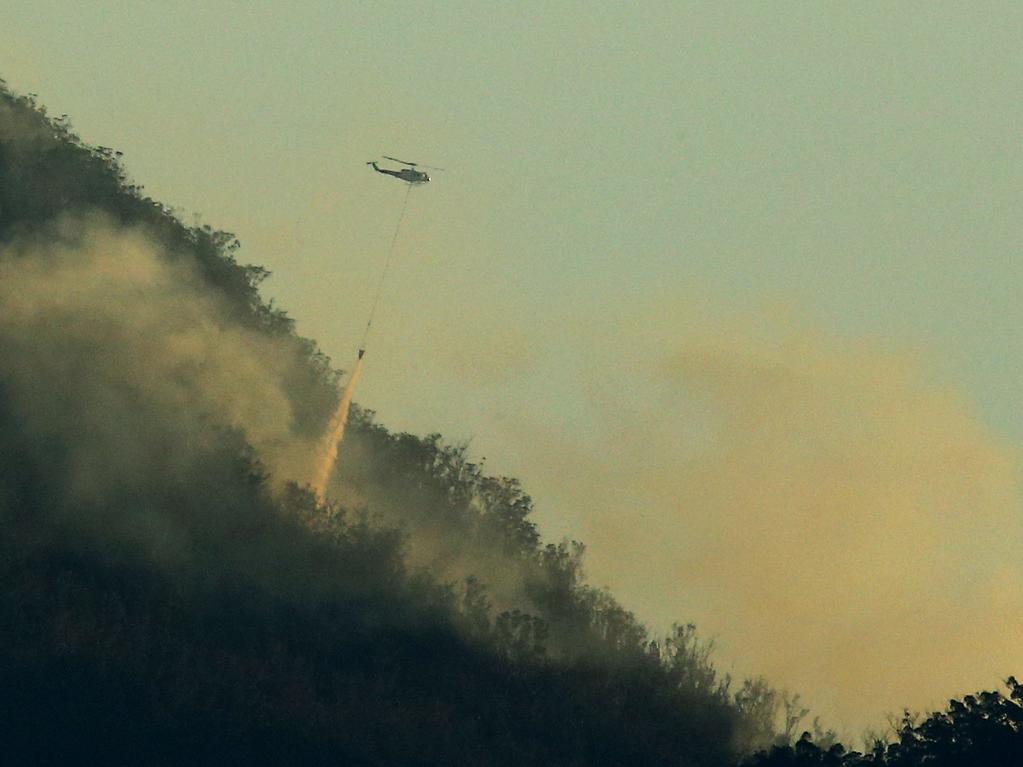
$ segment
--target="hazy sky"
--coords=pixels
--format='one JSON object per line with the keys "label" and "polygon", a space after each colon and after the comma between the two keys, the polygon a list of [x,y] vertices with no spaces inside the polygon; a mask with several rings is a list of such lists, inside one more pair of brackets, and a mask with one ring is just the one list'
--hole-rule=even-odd
{"label": "hazy sky", "polygon": [[549,538],[570,534],[590,542],[589,574],[655,625],[690,619],[719,641],[722,660],[802,692],[817,712],[853,730],[889,710],[930,705],[1023,671],[1018,628],[1004,617],[1023,609],[1023,575],[1011,552],[1023,526],[1018,452],[1023,435],[1023,303],[1019,299],[1023,188],[1022,7],[1017,3],[500,3],[194,2],[61,2],[6,0],[0,30],[0,77],[71,120],[86,141],[123,150],[129,172],[155,198],[241,237],[243,259],[274,271],[265,289],[344,368],[354,355],[405,189],[363,163],[385,153],[447,168],[412,194],[357,399],[390,427],[467,439],[493,472],[519,475],[537,499],[537,518]]}

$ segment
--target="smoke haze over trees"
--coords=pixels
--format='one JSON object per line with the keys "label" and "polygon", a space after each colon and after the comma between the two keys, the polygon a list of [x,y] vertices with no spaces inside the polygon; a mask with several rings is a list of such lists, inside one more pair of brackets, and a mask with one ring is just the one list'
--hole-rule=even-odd
{"label": "smoke haze over trees", "polygon": [[[238,264],[235,237],[207,226],[187,226],[128,179],[115,150],[84,146],[64,119],[50,119],[33,100],[0,90],[0,672],[0,746],[26,763],[80,763],[731,765],[786,736],[782,696],[761,679],[733,680],[714,667],[710,646],[685,622],[664,637],[653,636],[612,595],[585,583],[582,543],[546,543],[530,518],[533,501],[515,479],[488,476],[461,445],[389,431],[368,411],[355,409],[329,505],[320,505],[307,486],[311,457],[337,401],[339,376],[313,342],[295,335],[292,320],[258,295],[264,269]],[[968,699],[947,716],[907,724],[898,743],[869,757],[876,764],[916,764],[930,745],[965,727],[992,753],[1006,754],[1019,743],[1018,685],[1009,695]],[[751,764],[814,764],[851,757],[802,741],[751,757]]]}

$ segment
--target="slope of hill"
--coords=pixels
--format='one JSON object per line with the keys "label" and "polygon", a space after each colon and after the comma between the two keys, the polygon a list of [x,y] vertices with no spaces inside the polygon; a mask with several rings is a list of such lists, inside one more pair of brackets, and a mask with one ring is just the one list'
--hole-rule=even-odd
{"label": "slope of hill", "polygon": [[321,508],[301,482],[307,444],[321,432],[336,398],[336,375],[313,342],[297,337],[287,316],[263,303],[257,290],[265,271],[236,263],[237,240],[208,227],[187,227],[128,180],[115,151],[83,145],[64,120],[52,120],[32,100],[3,90],[0,94],[0,572],[0,713],[6,750],[36,762],[179,762],[335,764],[727,764],[741,747],[767,738],[772,692],[757,683],[733,693],[688,626],[655,642],[625,609],[581,580],[579,544],[543,544],[529,517],[532,502],[512,479],[488,477],[440,438],[391,434],[366,412],[356,416],[344,470],[334,481],[339,504]]}

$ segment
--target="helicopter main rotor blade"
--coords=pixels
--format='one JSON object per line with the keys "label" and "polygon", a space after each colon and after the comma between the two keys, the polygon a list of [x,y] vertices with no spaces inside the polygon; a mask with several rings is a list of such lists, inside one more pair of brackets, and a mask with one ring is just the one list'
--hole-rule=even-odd
{"label": "helicopter main rotor blade", "polygon": [[444,169],[439,167],[434,166],[424,165],[414,162],[405,161],[395,157],[383,155],[383,157],[390,160],[413,167],[418,167],[440,171],[444,171]]}

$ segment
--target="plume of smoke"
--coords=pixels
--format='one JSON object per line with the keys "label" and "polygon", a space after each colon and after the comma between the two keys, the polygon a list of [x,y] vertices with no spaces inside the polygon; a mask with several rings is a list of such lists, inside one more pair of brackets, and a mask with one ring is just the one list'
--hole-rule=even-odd
{"label": "plume of smoke", "polygon": [[161,252],[140,228],[125,229],[99,215],[58,220],[46,233],[3,247],[0,257],[0,354],[3,382],[28,430],[67,446],[70,488],[80,496],[100,497],[113,487],[151,480],[161,471],[171,471],[191,458],[180,446],[205,442],[211,428],[236,430],[251,445],[276,482],[303,476],[307,466],[304,446],[294,438],[292,405],[283,385],[289,340],[238,325],[220,299],[194,272],[188,259]]}
{"label": "plume of smoke", "polygon": [[322,504],[326,499],[326,493],[329,481],[338,459],[338,452],[349,417],[353,394],[361,376],[364,355],[361,350],[356,363],[350,374],[319,450],[318,449],[311,485],[317,497]]}
{"label": "plume of smoke", "polygon": [[[502,439],[532,447],[522,472],[538,498],[541,521],[557,511],[588,544],[588,570],[642,617],[662,626],[681,617],[716,637],[721,657],[735,659],[738,674],[764,673],[773,684],[796,690],[830,724],[855,728],[879,723],[887,711],[928,707],[1016,672],[1023,660],[1017,640],[1023,603],[1023,572],[1014,548],[1023,532],[1020,450],[985,424],[965,394],[938,374],[939,367],[923,355],[883,340],[842,337],[791,314],[791,309],[743,313],[690,296],[673,296],[624,321],[578,329],[574,344],[589,360],[576,380],[587,399],[599,445],[553,423],[518,420]],[[609,386],[609,371],[629,369],[628,387]]]}

